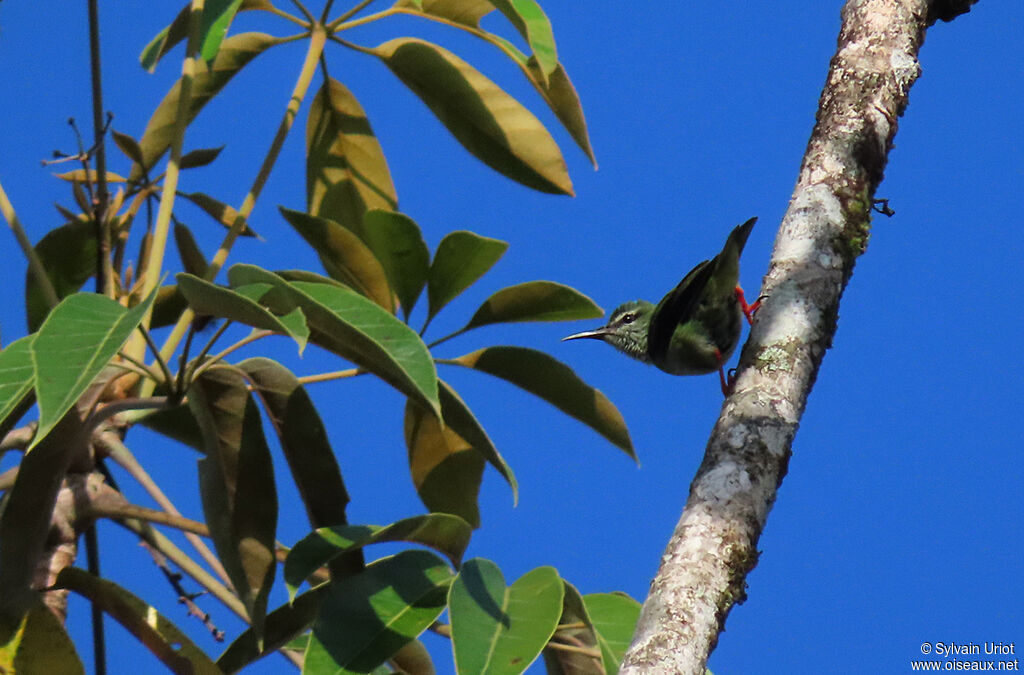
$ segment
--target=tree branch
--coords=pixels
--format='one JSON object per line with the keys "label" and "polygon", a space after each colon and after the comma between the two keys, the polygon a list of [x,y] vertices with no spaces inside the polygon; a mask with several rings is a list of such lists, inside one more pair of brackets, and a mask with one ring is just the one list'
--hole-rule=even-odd
{"label": "tree branch", "polygon": [[761,293],[766,296],[741,357],[739,376],[709,440],[706,452],[639,619],[636,634],[623,662],[621,673],[673,672],[701,674],[732,606],[745,600],[746,576],[758,560],[757,544],[778,487],[787,470],[792,441],[824,355],[835,332],[840,296],[869,237],[871,208],[896,131],[896,121],[908,104],[908,92],[919,73],[917,55],[937,4],[922,0],[848,0],[842,11],[842,27],[797,185],[782,223]]}

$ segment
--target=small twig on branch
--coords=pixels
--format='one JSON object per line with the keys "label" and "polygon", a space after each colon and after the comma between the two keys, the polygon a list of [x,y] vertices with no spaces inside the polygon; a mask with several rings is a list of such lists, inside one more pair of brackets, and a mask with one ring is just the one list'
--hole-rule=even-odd
{"label": "small twig on branch", "polygon": [[209,613],[204,611],[195,603],[195,599],[205,594],[205,591],[193,594],[187,593],[181,583],[183,577],[180,572],[176,572],[171,569],[165,556],[144,540],[140,540],[140,544],[148,550],[154,562],[164,575],[178,596],[178,602],[185,605],[189,615],[194,616],[201,621],[216,641],[220,642],[224,640],[226,634],[215,625]]}

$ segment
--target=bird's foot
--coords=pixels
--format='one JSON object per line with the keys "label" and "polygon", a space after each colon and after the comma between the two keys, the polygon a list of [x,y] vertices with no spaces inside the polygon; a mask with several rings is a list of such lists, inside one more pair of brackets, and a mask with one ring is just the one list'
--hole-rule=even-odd
{"label": "bird's foot", "polygon": [[721,388],[724,396],[727,397],[732,393],[734,387],[736,376],[736,369],[730,369],[727,375],[724,369],[724,363],[720,352],[716,348],[715,352],[718,359],[719,365],[718,371],[719,375]]}
{"label": "bird's foot", "polygon": [[762,303],[768,297],[765,295],[759,296],[755,302],[751,304],[747,303],[743,289],[738,284],[735,288],[735,295],[746,318],[749,324],[752,324],[755,315]]}

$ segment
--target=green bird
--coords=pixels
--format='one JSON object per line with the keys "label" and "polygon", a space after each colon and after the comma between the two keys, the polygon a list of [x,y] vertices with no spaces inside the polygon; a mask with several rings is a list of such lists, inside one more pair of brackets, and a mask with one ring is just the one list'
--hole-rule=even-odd
{"label": "green bird", "polygon": [[756,221],[755,217],[734,228],[728,237],[722,250],[715,258],[698,263],[657,305],[643,300],[630,301],[615,308],[605,326],[568,336],[562,340],[588,338],[602,340],[628,355],[674,375],[696,375],[718,371],[723,392],[728,395],[732,383],[726,378],[723,368],[739,341],[743,316],[751,323],[761,299],[749,306],[739,284],[739,259],[750,232]]}

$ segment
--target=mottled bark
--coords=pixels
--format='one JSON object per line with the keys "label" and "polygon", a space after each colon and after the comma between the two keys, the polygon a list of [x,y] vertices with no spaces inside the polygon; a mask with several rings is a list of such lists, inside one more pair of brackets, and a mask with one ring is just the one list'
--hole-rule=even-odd
{"label": "mottled bark", "polygon": [[917,57],[927,27],[937,19],[949,20],[968,9],[974,0],[849,0],[842,11],[842,27],[796,187],[778,234],[761,293],[768,296],[755,321],[740,360],[740,370],[733,394],[728,398],[710,438],[703,461],[690,488],[688,501],[671,539],[640,616],[634,640],[625,656],[621,673],[702,673],[730,609],[746,597],[746,576],[758,561],[757,543],[789,461],[792,442],[821,362],[835,332],[840,296],[869,237],[872,204],[910,88],[920,72]]}

